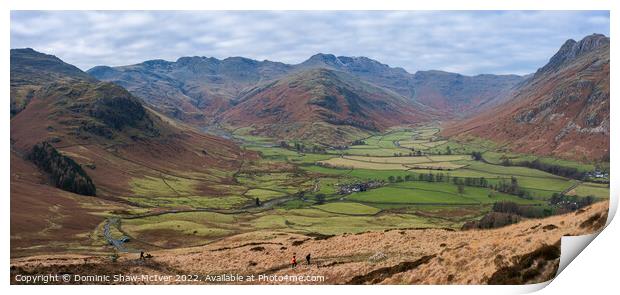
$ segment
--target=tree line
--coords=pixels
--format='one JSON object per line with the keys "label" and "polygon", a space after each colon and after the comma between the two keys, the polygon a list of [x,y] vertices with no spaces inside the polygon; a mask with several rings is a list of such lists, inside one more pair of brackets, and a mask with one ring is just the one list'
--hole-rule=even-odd
{"label": "tree line", "polygon": [[525,161],[514,162],[510,159],[504,158],[501,162],[501,166],[517,166],[526,167],[543,171],[556,175],[569,178],[583,180],[586,178],[586,172],[579,171],[576,167],[568,167],[555,164],[545,163],[537,159],[531,161],[523,160]]}
{"label": "tree line", "polygon": [[27,158],[34,163],[38,168],[50,175],[51,180],[56,187],[67,191],[79,194],[92,196],[96,194],[96,188],[90,177],[86,173],[79,164],[72,159],[59,153],[52,145],[47,142],[42,142],[34,146]]}
{"label": "tree line", "polygon": [[388,176],[387,180],[391,183],[397,183],[407,181],[415,181],[438,182],[451,183],[459,187],[459,192],[462,193],[462,186],[489,188],[499,192],[514,195],[526,199],[533,199],[531,193],[521,188],[516,177],[512,176],[509,180],[503,179],[494,184],[484,177],[463,177],[451,176],[450,174],[438,173],[422,173],[418,174],[408,174],[404,176]]}

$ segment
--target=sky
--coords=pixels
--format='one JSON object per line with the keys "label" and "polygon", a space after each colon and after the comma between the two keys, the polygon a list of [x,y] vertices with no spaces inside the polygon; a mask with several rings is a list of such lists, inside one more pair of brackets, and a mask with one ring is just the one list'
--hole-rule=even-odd
{"label": "sky", "polygon": [[494,74],[529,74],[543,66],[567,39],[579,40],[590,33],[601,33],[609,36],[610,22],[608,11],[11,11],[11,48],[29,47],[42,52],[55,55],[67,62],[85,70],[97,65],[116,66],[134,64],[153,59],[174,61],[183,56],[201,56],[223,58],[235,56],[297,64],[317,53],[330,53],[339,56],[365,56],[395,67],[401,67],[412,73],[419,70],[441,70],[470,75],[487,73]]}

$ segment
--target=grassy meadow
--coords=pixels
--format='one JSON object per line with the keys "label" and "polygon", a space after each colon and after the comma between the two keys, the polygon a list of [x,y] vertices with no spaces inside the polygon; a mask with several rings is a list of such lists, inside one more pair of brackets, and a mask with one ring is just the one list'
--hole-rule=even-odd
{"label": "grassy meadow", "polygon": [[[132,194],[123,197],[145,209],[121,216],[120,228],[135,244],[164,248],[202,245],[229,235],[265,230],[327,235],[399,228],[460,228],[464,222],[481,218],[497,202],[508,201],[523,205],[545,208],[553,194],[592,196],[601,200],[609,197],[609,188],[607,184],[585,182],[526,167],[500,165],[507,157],[513,161],[538,159],[547,163],[577,168],[581,171],[592,171],[596,165],[562,160],[501,152],[491,143],[483,141],[456,142],[440,137],[436,125],[392,128],[384,133],[364,138],[344,148],[317,147],[319,143],[305,142],[289,142],[285,145],[276,140],[251,135],[251,128],[241,128],[231,133],[231,137],[241,143],[246,150],[258,153],[261,159],[249,161],[235,173],[217,176],[231,180],[215,186],[216,191],[201,190],[202,183],[213,179],[192,175],[150,175],[132,181]],[[380,183],[377,188],[341,193],[342,186],[368,182]],[[501,186],[514,181],[517,183],[520,192],[526,196],[500,191]],[[484,181],[484,186],[464,185],[464,181]],[[481,152],[483,160],[474,160],[471,152]],[[429,181],[429,177],[442,179]]]}

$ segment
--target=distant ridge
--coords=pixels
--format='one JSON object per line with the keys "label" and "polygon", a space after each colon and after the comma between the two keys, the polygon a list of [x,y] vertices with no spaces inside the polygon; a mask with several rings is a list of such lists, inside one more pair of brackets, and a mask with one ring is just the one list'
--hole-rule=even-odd
{"label": "distant ridge", "polygon": [[289,76],[301,71],[322,68],[344,72],[376,86],[392,91],[414,102],[413,106],[420,104],[433,108],[447,117],[462,116],[491,101],[500,100],[511,87],[522,80],[521,76],[511,75],[489,75],[467,76],[451,73],[435,71],[419,72],[411,74],[401,68],[395,68],[366,57],[335,56],[331,54],[317,53],[301,64],[291,65],[270,61],[258,61],[241,57],[232,57],[220,60],[212,57],[182,57],[174,61],[153,60],[134,65],[118,67],[97,66],[87,72],[101,80],[113,82],[126,88],[166,114],[187,122],[199,124],[210,121],[213,117],[230,109],[234,101],[240,98],[248,89]]}

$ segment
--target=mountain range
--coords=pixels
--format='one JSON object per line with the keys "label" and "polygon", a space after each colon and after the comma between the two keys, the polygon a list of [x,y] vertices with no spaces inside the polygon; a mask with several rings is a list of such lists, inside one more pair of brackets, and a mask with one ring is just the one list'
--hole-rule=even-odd
{"label": "mountain range", "polygon": [[523,78],[516,75],[486,75],[468,76],[440,71],[421,71],[411,74],[401,68],[393,68],[367,57],[350,57],[319,53],[299,64],[293,65],[269,61],[258,61],[241,57],[232,57],[221,60],[211,57],[183,57],[174,62],[159,60],[153,60],[134,65],[117,67],[98,66],[86,71],[97,79],[116,83],[155,104],[163,104],[162,108],[177,118],[191,121],[222,112],[230,107],[230,101],[240,96],[245,89],[267,83],[291,74],[319,68],[335,70],[349,74],[362,80],[392,91],[403,97],[452,114],[458,111],[470,110],[481,104],[500,97]]}
{"label": "mountain range", "polygon": [[[329,144],[338,144],[352,140],[367,131],[380,131],[390,126],[420,122],[443,118],[459,117],[486,105],[493,105],[507,95],[512,87],[524,79],[516,75],[487,75],[469,76],[439,71],[423,71],[411,74],[401,68],[393,68],[374,60],[364,57],[346,57],[320,53],[299,64],[293,65],[269,61],[258,61],[241,57],[232,57],[221,60],[210,57],[182,57],[175,62],[153,60],[134,65],[117,67],[97,66],[87,71],[95,78],[122,86],[166,115],[194,125],[210,124],[214,122],[227,123],[234,127],[254,127],[254,133],[288,139],[306,139],[327,134],[336,135],[321,137]],[[255,115],[250,108],[261,108]],[[303,89],[290,87],[302,83]]]}
{"label": "mountain range", "polygon": [[[99,81],[108,82],[106,91],[130,91],[124,95],[140,101],[151,123],[140,123],[143,128],[158,124],[150,118],[167,118],[161,121],[178,121],[197,127],[215,124],[231,129],[249,127],[252,133],[284,140],[309,140],[328,145],[341,145],[393,126],[433,121],[448,122],[442,135],[463,139],[481,137],[495,141],[513,150],[580,160],[605,159],[609,152],[609,38],[595,33],[580,41],[568,40],[547,63],[532,75],[483,75],[469,76],[433,70],[410,73],[401,68],[391,67],[366,57],[349,57],[318,53],[302,63],[292,65],[270,61],[258,61],[241,57],[231,57],[222,60],[210,57],[182,57],[175,61],[153,60],[133,65],[116,67],[98,66],[84,72],[51,56],[40,54],[30,49],[11,51],[11,112],[15,118],[37,93],[49,97],[63,92],[42,85],[79,82],[69,88],[95,95]],[[107,128],[99,130],[103,123],[100,119],[83,126],[108,134]],[[121,118],[121,122],[143,112],[128,109],[132,115]],[[89,114],[102,113],[88,109]]]}
{"label": "mountain range", "polygon": [[[568,40],[548,62],[531,75],[486,75],[468,76],[438,71],[421,71],[413,74],[364,57],[348,57],[318,54],[297,65],[235,57],[222,60],[202,57],[183,57],[174,62],[158,60],[122,67],[99,66],[85,72],[55,57],[29,49],[11,49],[10,56],[11,247],[34,253],[39,246],[48,249],[78,249],[93,242],[90,232],[101,227],[102,217],[127,213],[122,210],[157,210],[159,204],[145,205],[134,198],[147,198],[158,189],[170,191],[169,197],[183,207],[183,200],[203,196],[227,199],[243,166],[263,166],[265,172],[272,168],[259,155],[228,139],[202,132],[197,128],[216,125],[227,129],[246,128],[254,134],[281,140],[301,140],[320,145],[344,145],[395,126],[442,121],[442,136],[457,141],[488,139],[507,150],[589,162],[609,159],[610,117],[609,38],[595,33],[579,41]],[[255,201],[251,198],[241,198],[240,205]]]}

